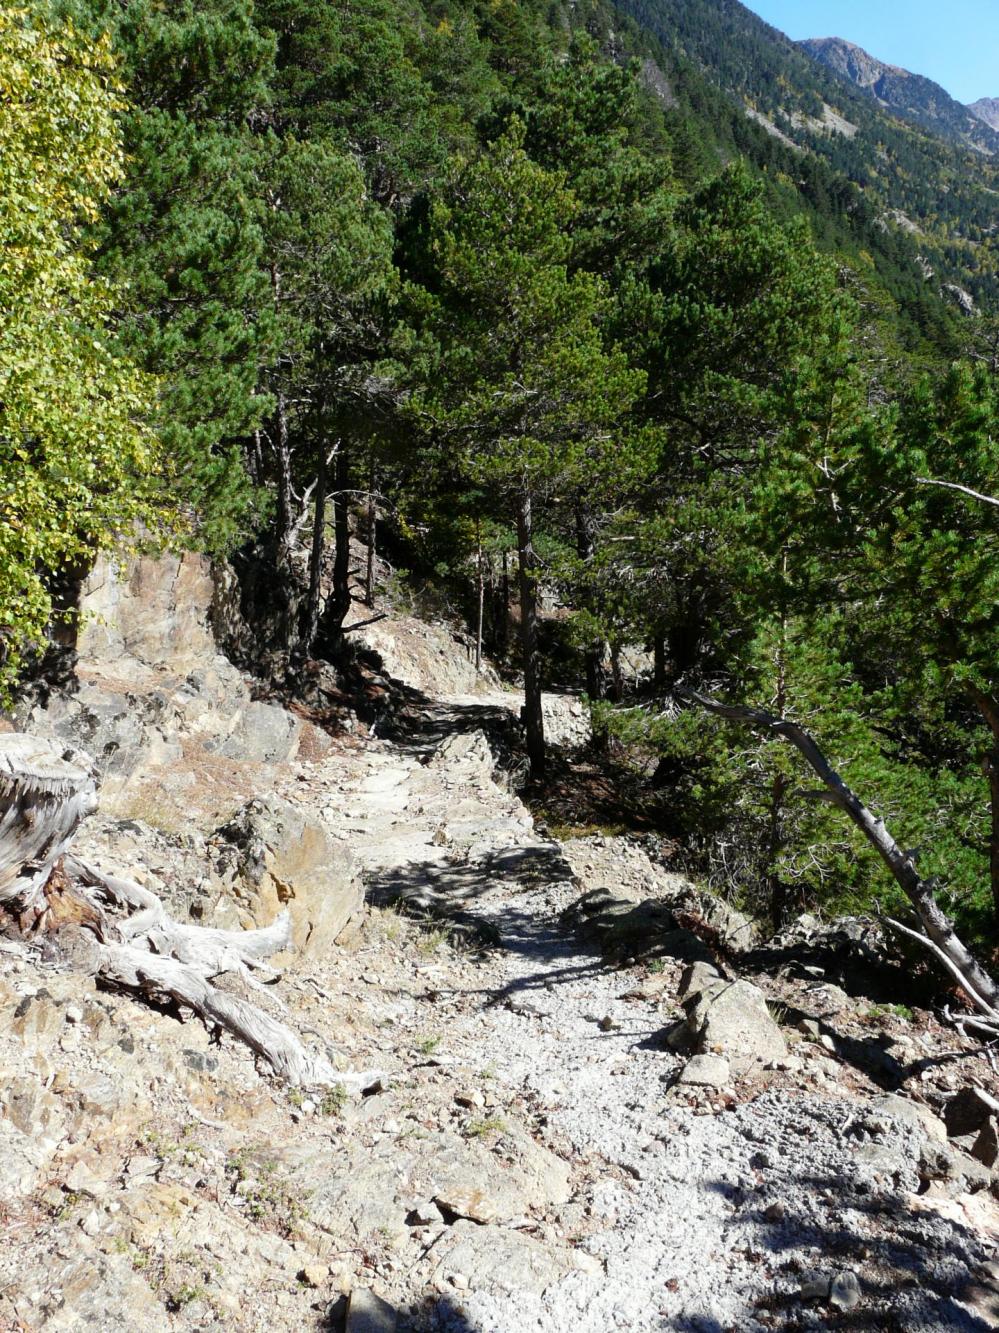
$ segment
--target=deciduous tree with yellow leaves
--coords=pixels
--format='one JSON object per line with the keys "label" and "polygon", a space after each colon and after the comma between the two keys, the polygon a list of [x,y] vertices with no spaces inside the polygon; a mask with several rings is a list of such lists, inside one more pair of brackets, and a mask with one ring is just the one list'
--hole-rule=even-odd
{"label": "deciduous tree with yellow leaves", "polygon": [[135,545],[137,532],[156,533],[171,519],[155,440],[146,423],[157,386],[110,350],[108,332],[114,292],[94,277],[81,236],[120,176],[121,154],[115,117],[121,103],[108,44],[83,39],[69,23],[51,26],[24,10],[0,10],[0,695],[8,691],[29,653],[43,644],[52,612],[52,584],[55,577],[90,560],[97,551]]}

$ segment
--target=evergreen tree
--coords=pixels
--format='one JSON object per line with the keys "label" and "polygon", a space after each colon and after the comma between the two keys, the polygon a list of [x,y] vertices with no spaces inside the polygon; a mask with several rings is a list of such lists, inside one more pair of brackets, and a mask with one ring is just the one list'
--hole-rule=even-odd
{"label": "evergreen tree", "polygon": [[273,41],[256,27],[250,0],[188,0],[165,8],[145,0],[74,0],[73,7],[92,30],[108,27],[132,103],[122,120],[127,173],[94,228],[98,267],[122,292],[117,334],[121,350],[160,378],[162,391],[156,428],[176,466],[179,499],[197,520],[200,546],[213,552],[231,549],[257,524],[259,501],[247,472],[245,443],[262,421],[269,400],[260,390],[260,369],[274,358],[273,336],[259,204],[258,163],[251,126],[269,99]]}
{"label": "evergreen tree", "polygon": [[621,351],[604,347],[599,324],[607,309],[606,291],[593,275],[568,272],[571,243],[567,234],[578,206],[560,174],[543,171],[524,151],[524,127],[516,120],[500,138],[458,174],[445,199],[432,206],[429,231],[435,293],[427,322],[441,348],[438,366],[417,400],[445,449],[458,451],[464,476],[495,494],[499,511],[517,529],[522,658],[528,748],[533,775],[541,776],[545,761],[537,619],[538,561],[534,543],[539,511],[565,484],[596,483],[621,437],[622,422],[642,384],[642,374],[630,369]]}

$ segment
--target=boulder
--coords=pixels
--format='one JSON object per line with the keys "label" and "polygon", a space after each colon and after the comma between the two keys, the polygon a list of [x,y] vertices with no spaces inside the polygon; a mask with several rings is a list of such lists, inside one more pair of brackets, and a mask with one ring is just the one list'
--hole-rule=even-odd
{"label": "boulder", "polygon": [[204,557],[188,553],[180,556],[142,557],[120,566],[101,556],[83,585],[80,607],[84,615],[76,647],[82,660],[115,666],[124,658],[146,666],[183,675],[213,660],[217,653],[209,622],[214,590],[209,561]]}
{"label": "boulder", "polygon": [[682,973],[678,993],[680,999],[684,1000],[692,996],[700,994],[705,988],[723,980],[722,974],[714,964],[701,961],[695,961],[687,966]]}
{"label": "boulder", "polygon": [[768,1011],[763,993],[750,983],[740,980],[732,982],[721,980],[709,984],[686,1001],[687,1023],[700,1052],[723,1055],[729,1060],[734,1077],[743,1078],[770,1063],[783,1059],[789,1053],[783,1035]]}
{"label": "boulder", "polygon": [[596,1275],[602,1269],[597,1260],[577,1249],[539,1241],[518,1232],[493,1226],[482,1226],[470,1221],[458,1221],[448,1232],[447,1240],[436,1250],[442,1254],[433,1278],[439,1283],[458,1277],[469,1277],[473,1290],[497,1289],[507,1292],[531,1292],[539,1294],[568,1273],[579,1269]]}
{"label": "boulder", "polygon": [[764,933],[759,923],[715,895],[704,891],[697,893],[701,918],[717,933],[720,944],[732,954],[738,955],[749,951],[759,943]]}
{"label": "boulder", "polygon": [[278,797],[270,796],[249,802],[214,836],[224,844],[218,870],[245,926],[266,926],[285,908],[290,912],[295,951],[314,956],[326,951],[363,907],[363,889],[355,861],[345,843],[333,838],[320,822]]}
{"label": "boulder", "polygon": [[966,1086],[957,1092],[948,1102],[944,1110],[943,1117],[948,1136],[953,1138],[973,1133],[977,1135],[983,1129],[990,1117],[999,1114],[999,1101],[990,1094],[975,1086]]}
{"label": "boulder", "polygon": [[567,909],[566,918],[583,936],[596,939],[604,952],[616,954],[633,954],[640,957],[669,956],[683,961],[712,963],[711,951],[693,931],[678,925],[672,905],[658,898],[641,899],[638,893],[624,889],[619,892],[599,888],[586,893]]}
{"label": "boulder", "polygon": [[220,754],[236,760],[270,763],[282,763],[292,760],[297,752],[302,729],[300,720],[281,706],[253,700],[240,710],[232,731],[217,747]]}
{"label": "boulder", "polygon": [[350,1295],[346,1319],[346,1333],[393,1333],[397,1325],[396,1312],[392,1306],[369,1289],[363,1288],[355,1288]]}
{"label": "boulder", "polygon": [[681,1072],[678,1080],[679,1084],[687,1086],[720,1088],[729,1083],[731,1076],[729,1061],[723,1056],[711,1054],[700,1054],[692,1057]]}

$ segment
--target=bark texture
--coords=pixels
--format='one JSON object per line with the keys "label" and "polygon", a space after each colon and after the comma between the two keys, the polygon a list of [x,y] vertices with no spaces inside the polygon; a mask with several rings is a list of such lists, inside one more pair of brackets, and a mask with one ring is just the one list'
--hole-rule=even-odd
{"label": "bark texture", "polygon": [[540,651],[538,637],[538,610],[536,557],[533,545],[532,499],[526,490],[519,496],[517,515],[519,594],[520,601],[522,665],[524,680],[524,698],[523,717],[531,776],[535,781],[544,775],[546,756],[542,702]]}

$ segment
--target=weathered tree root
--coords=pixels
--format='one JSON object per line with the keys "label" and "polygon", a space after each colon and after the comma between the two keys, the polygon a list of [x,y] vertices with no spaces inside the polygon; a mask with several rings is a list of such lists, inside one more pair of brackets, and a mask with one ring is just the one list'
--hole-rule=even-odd
{"label": "weathered tree root", "polygon": [[35,737],[0,734],[0,907],[16,918],[21,934],[59,926],[58,900],[66,898],[75,904],[73,919],[97,938],[97,975],[107,983],[147,996],[167,996],[195,1011],[211,1027],[230,1032],[265,1060],[276,1075],[299,1087],[340,1086],[359,1093],[377,1081],[378,1073],[342,1073],[324,1056],[309,1053],[291,1029],[255,1006],[212,985],[212,978],[228,973],[238,975],[249,987],[263,991],[262,981],[276,981],[280,975],[264,960],[290,946],[291,920],[285,911],[269,927],[245,931],[230,931],[184,924],[171,919],[157,895],[133,882],[106,873],[66,852],[79,823],[97,807],[94,769],[88,758]]}

